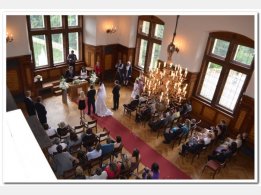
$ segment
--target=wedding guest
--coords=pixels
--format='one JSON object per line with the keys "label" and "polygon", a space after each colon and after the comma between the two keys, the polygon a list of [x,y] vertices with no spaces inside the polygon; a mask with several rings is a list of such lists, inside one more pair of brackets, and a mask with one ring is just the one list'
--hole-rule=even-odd
{"label": "wedding guest", "polygon": [[121,84],[123,80],[122,75],[122,73],[124,65],[121,60],[122,59],[119,59],[117,64],[115,65],[116,71],[115,80],[118,80],[120,84]]}
{"label": "wedding guest", "polygon": [[73,66],[69,66],[69,67],[66,71],[65,76],[64,76],[66,80],[66,82],[72,82],[75,75],[74,72]]}
{"label": "wedding guest", "polygon": [[151,165],[151,169],[147,168],[149,167],[144,168],[144,170],[142,174],[142,178],[145,179],[158,179],[160,178],[160,174],[159,167],[158,163],[155,163],[155,162]]}
{"label": "wedding guest", "polygon": [[139,95],[135,95],[137,96],[133,99],[135,100],[133,100],[129,103],[127,104],[123,104],[123,107],[128,109],[132,110],[136,109],[139,104]]}
{"label": "wedding guest", "polygon": [[80,144],[82,141],[80,135],[75,133],[76,132],[70,132],[70,136],[68,138],[66,142],[67,144],[67,148],[70,153],[71,151],[71,147],[75,145]]}
{"label": "wedding guest", "polygon": [[87,93],[88,103],[88,114],[89,116],[91,112],[91,108],[92,106],[93,114],[95,114],[95,100],[96,90],[95,90],[93,85],[91,85],[90,88]]}
{"label": "wedding guest", "polygon": [[78,109],[80,110],[80,114],[81,118],[85,118],[85,114],[84,111],[86,107],[86,97],[84,91],[81,91],[80,94],[78,104]]}
{"label": "wedding guest", "polygon": [[95,67],[94,66],[95,72],[98,78],[99,77],[101,80],[102,78],[102,70],[100,64],[101,63],[97,61]]}
{"label": "wedding guest", "polygon": [[28,115],[31,116],[36,115],[35,105],[31,97],[31,91],[27,90],[29,91],[26,91],[25,96],[26,96],[24,100],[24,101]]}
{"label": "wedding guest", "polygon": [[46,133],[48,136],[48,137],[53,138],[58,136],[55,128],[49,127],[50,126],[46,123],[44,124],[43,125],[44,129]]}
{"label": "wedding guest", "polygon": [[58,124],[57,133],[59,136],[63,136],[67,135],[68,132],[70,132],[70,126],[65,124],[65,122],[61,122]]}
{"label": "wedding guest", "polygon": [[81,166],[77,166],[75,172],[75,179],[86,179],[86,175],[85,177],[84,172]]}
{"label": "wedding guest", "polygon": [[86,67],[87,66],[82,66],[80,74],[81,79],[85,79],[85,81],[88,77],[87,72],[88,74]]}
{"label": "wedding guest", "polygon": [[139,80],[137,77],[134,83],[133,90],[131,94],[131,98],[134,99],[136,99],[134,98],[138,95],[140,95],[140,91]]}
{"label": "wedding guest", "polygon": [[111,162],[110,164],[106,166],[105,170],[107,174],[107,179],[114,179],[118,177],[120,173],[121,169],[121,163],[119,163]]}
{"label": "wedding guest", "polygon": [[88,160],[89,161],[93,159],[95,159],[101,156],[102,154],[101,145],[98,143],[95,148],[95,149],[89,152],[87,152],[86,156]]}
{"label": "wedding guest", "polygon": [[42,125],[46,123],[47,123],[47,116],[46,118],[47,112],[45,107],[42,103],[42,97],[40,96],[38,96],[36,100],[35,107],[35,111],[36,109],[37,115],[39,120]]}
{"label": "wedding guest", "polygon": [[126,66],[125,67],[124,83],[125,86],[127,86],[131,77],[132,73],[132,68],[131,63],[132,62],[128,61]]}
{"label": "wedding guest", "polygon": [[88,130],[87,128],[86,134],[85,132],[82,136],[82,141],[83,145],[87,150],[88,151],[92,149],[90,148],[98,142],[98,140],[95,134],[93,133],[91,128],[89,128]]}
{"label": "wedding guest", "polygon": [[117,81],[116,79],[115,84],[112,91],[113,95],[113,106],[112,110],[117,110],[119,106],[119,101],[120,95],[119,91],[120,93],[120,87],[118,79]]}
{"label": "wedding guest", "polygon": [[107,175],[108,176],[106,171],[104,169],[104,171],[99,167],[97,168],[96,169],[95,174],[92,176],[86,178],[89,179],[107,179]]}
{"label": "wedding guest", "polygon": [[59,138],[57,137],[56,137],[52,140],[52,144],[54,144],[48,148],[48,153],[51,155],[53,155],[57,153],[58,151],[57,152],[57,147],[59,144],[62,148],[62,150],[65,150],[67,148],[67,144],[65,143],[61,143]]}

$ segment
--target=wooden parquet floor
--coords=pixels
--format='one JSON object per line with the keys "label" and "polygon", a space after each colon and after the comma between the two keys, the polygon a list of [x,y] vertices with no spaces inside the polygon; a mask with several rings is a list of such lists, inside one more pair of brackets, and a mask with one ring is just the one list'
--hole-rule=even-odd
{"label": "wooden parquet floor", "polygon": [[[172,145],[167,145],[162,143],[163,139],[163,136],[160,136],[157,140],[157,134],[150,131],[147,125],[144,127],[143,125],[135,123],[135,115],[133,112],[131,118],[129,115],[123,114],[123,104],[130,102],[130,95],[132,90],[132,86],[128,87],[122,86],[120,93],[121,93],[119,110],[114,112],[113,116],[132,131],[136,135],[138,136],[151,147],[155,149],[159,153],[193,179],[197,180],[206,179],[211,179],[213,173],[207,169],[201,176],[201,172],[207,160],[207,155],[212,152],[215,147],[209,148],[202,154],[201,154],[199,158],[195,158],[194,162],[191,165],[191,159],[188,157],[183,157],[178,154],[181,148],[181,144],[180,146],[175,145],[174,149],[172,149]],[[79,125],[80,117],[80,113],[78,109],[76,104],[68,100],[68,104],[66,105],[62,103],[62,96],[52,96],[54,97],[45,98],[44,103],[48,112],[47,116],[49,125],[53,127],[57,127],[57,124],[61,121],[65,121],[69,124],[73,126]],[[231,160],[224,169],[221,170],[215,177],[215,179],[224,179],[243,180],[241,179],[249,180],[254,179],[254,159],[247,155],[241,152]],[[106,99],[108,108],[111,108],[113,104],[112,101],[112,93],[111,93],[113,85],[112,83],[106,83],[107,99]],[[139,170],[142,170],[144,166],[142,164]],[[129,153],[125,149],[124,152]],[[98,128],[101,130],[102,126]],[[122,140],[125,141],[130,141],[128,140]]]}

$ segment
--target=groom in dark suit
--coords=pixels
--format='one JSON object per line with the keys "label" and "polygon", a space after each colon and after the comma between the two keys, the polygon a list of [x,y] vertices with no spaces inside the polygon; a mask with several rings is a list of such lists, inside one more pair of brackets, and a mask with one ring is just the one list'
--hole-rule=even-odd
{"label": "groom in dark suit", "polygon": [[93,114],[95,114],[95,99],[96,91],[93,86],[92,84],[90,87],[90,89],[87,93],[88,103],[88,115],[90,115],[91,107],[92,105]]}
{"label": "groom in dark suit", "polygon": [[115,84],[112,91],[113,95],[113,105],[114,103],[112,110],[117,110],[119,106],[119,104],[120,92],[119,94],[120,88],[119,81],[117,80],[116,79]]}
{"label": "groom in dark suit", "polygon": [[36,115],[35,104],[32,99],[31,96],[31,91],[26,91],[26,99],[25,97],[24,101],[28,115],[31,116]]}

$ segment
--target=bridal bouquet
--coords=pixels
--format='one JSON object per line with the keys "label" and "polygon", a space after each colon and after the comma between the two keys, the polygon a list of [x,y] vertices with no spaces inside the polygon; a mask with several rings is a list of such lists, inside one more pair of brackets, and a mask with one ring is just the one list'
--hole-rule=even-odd
{"label": "bridal bouquet", "polygon": [[65,90],[69,88],[69,86],[64,77],[62,76],[60,80],[60,84],[59,85],[60,89]]}
{"label": "bridal bouquet", "polygon": [[92,84],[95,83],[98,77],[97,77],[95,72],[93,72],[90,77],[90,81]]}

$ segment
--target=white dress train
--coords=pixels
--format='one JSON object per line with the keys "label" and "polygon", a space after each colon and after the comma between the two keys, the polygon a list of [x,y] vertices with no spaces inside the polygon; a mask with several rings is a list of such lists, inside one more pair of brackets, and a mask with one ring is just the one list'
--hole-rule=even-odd
{"label": "white dress train", "polygon": [[106,92],[104,84],[100,85],[100,86],[98,90],[97,97],[95,102],[96,114],[101,117],[109,116],[113,115],[113,112],[109,109],[107,107],[105,102],[106,96]]}

